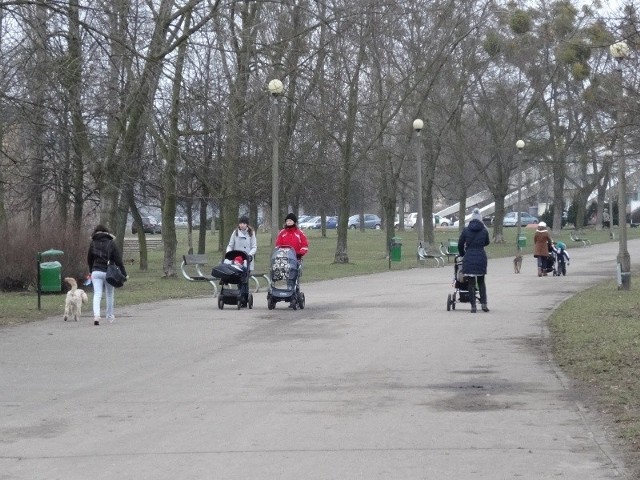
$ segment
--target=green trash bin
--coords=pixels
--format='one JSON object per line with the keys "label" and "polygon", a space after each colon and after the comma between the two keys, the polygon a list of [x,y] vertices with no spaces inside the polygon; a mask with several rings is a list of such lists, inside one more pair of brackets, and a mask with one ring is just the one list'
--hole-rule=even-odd
{"label": "green trash bin", "polygon": [[450,255],[457,255],[459,254],[458,245],[458,240],[452,239],[448,239],[447,254]]}
{"label": "green trash bin", "polygon": [[61,263],[58,261],[40,262],[40,282],[41,292],[61,292],[62,288],[61,267]]}
{"label": "green trash bin", "polygon": [[518,238],[518,246],[519,248],[523,248],[526,247],[527,239],[528,238],[524,235],[520,235]]}
{"label": "green trash bin", "polygon": [[401,238],[397,237],[393,237],[391,242],[390,249],[390,260],[393,261],[401,261],[401,251],[402,243],[400,242]]}

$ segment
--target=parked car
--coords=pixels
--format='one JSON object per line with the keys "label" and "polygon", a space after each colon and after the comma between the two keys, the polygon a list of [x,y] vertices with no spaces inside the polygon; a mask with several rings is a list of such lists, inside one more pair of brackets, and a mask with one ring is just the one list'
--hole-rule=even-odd
{"label": "parked car", "polygon": [[[161,224],[158,223],[154,217],[150,216],[143,216],[142,219],[143,232],[150,234],[161,234],[162,230],[161,229]],[[133,222],[131,229],[132,234],[136,234],[137,232],[136,224]]]}
{"label": "parked car", "polygon": [[[337,228],[337,224],[338,218],[334,216],[330,216],[332,217],[326,217],[326,228],[329,229],[335,229]],[[315,229],[320,229],[321,227],[321,217],[316,217],[318,218],[316,222],[310,227],[308,228]]]}
{"label": "parked car", "polygon": [[[364,214],[364,228],[373,229],[381,229],[382,222],[379,216],[372,214]],[[352,215],[348,221],[348,228],[356,229],[361,227],[360,222],[360,215]]]}
{"label": "parked car", "polygon": [[[432,222],[435,227],[448,227],[451,223],[449,219],[445,217],[441,217],[432,213]],[[405,222],[405,228],[414,228],[417,221],[417,212],[412,212],[406,217]]]}
{"label": "parked car", "polygon": [[299,219],[298,224],[298,228],[303,229],[309,229],[314,228],[315,224],[320,222],[321,217],[319,216],[312,216],[300,221]]}
{"label": "parked car", "polygon": [[[504,216],[503,223],[503,227],[513,227],[517,226],[517,218],[518,212],[509,212]],[[521,226],[525,226],[531,224],[537,224],[539,219],[525,212],[520,212],[520,222]]]}

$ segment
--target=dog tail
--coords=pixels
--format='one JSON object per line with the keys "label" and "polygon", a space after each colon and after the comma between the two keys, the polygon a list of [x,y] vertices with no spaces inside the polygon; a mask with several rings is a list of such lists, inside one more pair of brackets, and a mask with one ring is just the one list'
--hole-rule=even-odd
{"label": "dog tail", "polygon": [[77,287],[77,283],[75,279],[71,277],[67,277],[64,279],[65,283],[67,283],[71,290],[75,290]]}

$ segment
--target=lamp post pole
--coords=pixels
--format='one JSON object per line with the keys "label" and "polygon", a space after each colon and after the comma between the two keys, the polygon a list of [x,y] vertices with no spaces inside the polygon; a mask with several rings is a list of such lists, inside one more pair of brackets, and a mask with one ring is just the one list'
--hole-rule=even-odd
{"label": "lamp post pole", "polygon": [[[617,257],[618,279],[618,286],[619,290],[630,290],[631,282],[631,273],[630,256],[627,246],[627,233],[626,206],[627,202],[626,183],[626,161],[622,145],[622,136],[618,134],[619,145],[618,148],[618,214],[619,234],[619,249]],[[610,46],[610,52],[618,63],[617,74],[620,90],[622,92],[623,85],[622,62],[629,54],[629,46],[624,42],[618,42]],[[617,109],[616,121],[620,124],[619,119],[619,109]]]}
{"label": "lamp post pole", "polygon": [[520,245],[521,227],[521,201],[522,179],[522,152],[526,142],[520,139],[516,141],[516,146],[518,150],[518,185],[517,208],[518,208],[517,215],[517,235],[516,242],[517,246],[517,250],[519,253],[521,249]]}
{"label": "lamp post pole", "polygon": [[423,122],[420,118],[413,121],[413,128],[416,133],[415,149],[417,169],[417,180],[416,184],[417,192],[417,213],[416,226],[418,233],[419,248],[424,247],[424,233],[423,210],[422,176],[421,144],[421,131],[423,127]]}
{"label": "lamp post pole", "polygon": [[272,197],[271,208],[272,212],[271,219],[271,245],[274,246],[279,230],[279,120],[280,115],[279,98],[283,91],[283,83],[278,79],[272,79],[267,86],[273,100],[272,105],[272,134],[273,138],[272,155]]}

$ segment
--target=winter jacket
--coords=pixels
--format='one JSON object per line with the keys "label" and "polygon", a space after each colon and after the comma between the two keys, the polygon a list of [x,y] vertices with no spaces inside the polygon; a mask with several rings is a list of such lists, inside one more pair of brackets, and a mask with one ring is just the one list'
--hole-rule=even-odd
{"label": "winter jacket", "polygon": [[551,244],[551,237],[547,229],[543,227],[539,227],[536,231],[534,235],[534,257],[547,257],[549,254],[549,248]]}
{"label": "winter jacket", "polygon": [[88,250],[87,260],[90,272],[97,271],[106,272],[107,268],[107,262],[110,261],[118,266],[123,274],[127,275],[120,252],[114,240],[114,236],[109,233],[100,231],[93,234],[91,243]]}
{"label": "winter jacket", "polygon": [[465,275],[486,275],[487,271],[487,256],[484,247],[490,244],[489,235],[484,223],[476,219],[470,221],[467,227],[465,227],[460,236],[458,243],[458,249],[463,258],[462,270]]}
{"label": "winter jacket", "polygon": [[252,230],[250,233],[248,229],[242,230],[236,228],[231,236],[227,247],[226,252],[233,250],[241,251],[252,257],[249,267],[250,272],[254,270],[254,264],[253,257],[255,257],[257,250],[257,241],[255,232]]}
{"label": "winter jacket", "polygon": [[308,251],[308,241],[303,231],[295,226],[288,228],[283,228],[279,233],[276,239],[275,244],[276,247],[288,246],[293,248],[299,258],[305,255]]}

